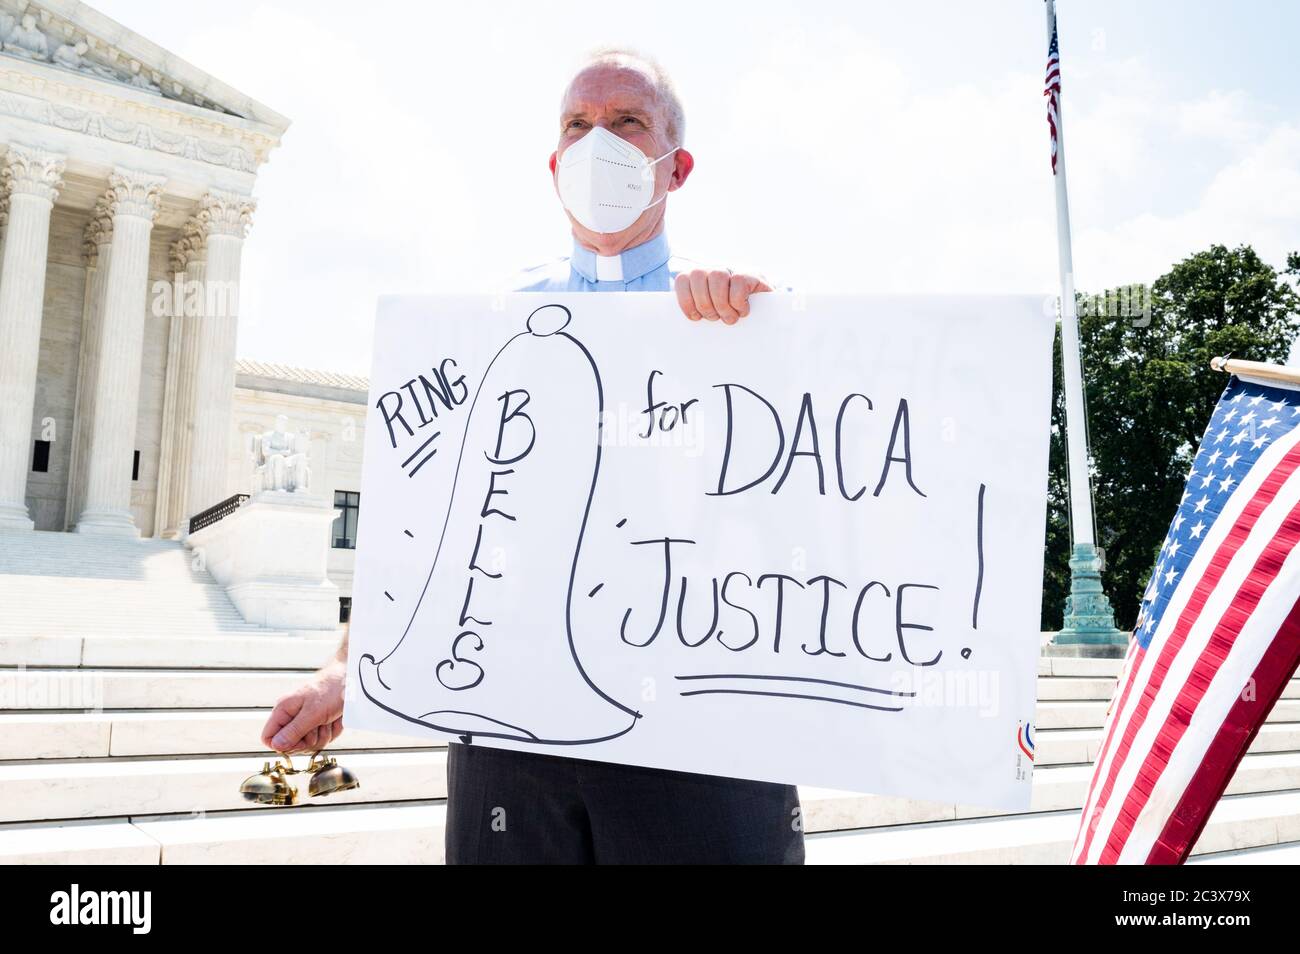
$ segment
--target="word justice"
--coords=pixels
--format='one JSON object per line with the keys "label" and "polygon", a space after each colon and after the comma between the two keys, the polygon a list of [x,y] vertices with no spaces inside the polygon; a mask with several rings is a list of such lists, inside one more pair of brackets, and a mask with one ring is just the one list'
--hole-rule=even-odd
{"label": "word justice", "polygon": [[[695,545],[693,540],[663,537],[629,542],[659,556],[661,567],[648,575],[658,586],[646,604],[658,603],[657,611],[635,614],[630,606],[623,615],[619,636],[626,645],[648,647],[668,631],[685,647],[697,648],[713,642],[733,652],[796,652],[810,656],[857,657],[880,663],[893,661],[895,649],[903,662],[919,667],[938,664],[943,652],[935,648],[934,627],[928,624],[939,604],[939,587],[930,584],[905,582],[890,586],[878,580],[853,585],[825,574],[803,579],[782,572],[751,574],[737,569],[709,578],[710,597],[699,597],[710,604],[706,610],[691,609],[697,620],[708,618],[708,626],[696,625],[687,633],[689,578],[673,573],[674,549]],[[795,636],[787,636],[792,624],[787,617],[793,596],[810,612],[796,623]],[[848,616],[847,633],[832,633],[829,620]],[[674,621],[669,623],[669,612],[675,601]]]}

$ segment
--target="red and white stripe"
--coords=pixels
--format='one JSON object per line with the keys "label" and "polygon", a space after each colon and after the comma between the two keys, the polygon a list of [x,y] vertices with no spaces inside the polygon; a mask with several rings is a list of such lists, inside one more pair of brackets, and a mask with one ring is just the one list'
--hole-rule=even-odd
{"label": "red and white stripe", "polygon": [[1071,859],[1075,863],[1171,863],[1185,859],[1249,743],[1295,668],[1300,643],[1300,435],[1300,428],[1267,449],[1230,497],[1177,587],[1145,652],[1133,640],[1112,705]]}
{"label": "red and white stripe", "polygon": [[1053,175],[1057,173],[1058,133],[1059,101],[1061,81],[1059,53],[1056,46],[1055,29],[1047,63],[1044,95],[1047,99],[1047,118],[1051,134],[1051,159]]}

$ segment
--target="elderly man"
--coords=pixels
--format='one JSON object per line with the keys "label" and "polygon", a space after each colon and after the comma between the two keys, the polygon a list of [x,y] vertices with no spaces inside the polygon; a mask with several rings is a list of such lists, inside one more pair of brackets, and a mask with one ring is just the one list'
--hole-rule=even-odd
{"label": "elderly man", "polygon": [[[801,812],[795,787],[455,743],[448,752],[447,862],[458,863],[802,863],[804,856]],[[613,50],[596,53],[570,82],[563,99],[558,147],[549,160],[556,188],[572,224],[573,255],[527,271],[517,290],[586,292],[673,291],[686,318],[734,323],[748,314],[751,294],[771,289],[760,276],[691,267],[670,254],[664,226],[667,195],[685,184],[695,161],[682,146],[685,116],[671,82],[659,65],[635,53]],[[278,751],[316,750],[330,744],[340,733],[347,639],[334,660],[306,686],[280,700],[263,730],[263,743]]]}

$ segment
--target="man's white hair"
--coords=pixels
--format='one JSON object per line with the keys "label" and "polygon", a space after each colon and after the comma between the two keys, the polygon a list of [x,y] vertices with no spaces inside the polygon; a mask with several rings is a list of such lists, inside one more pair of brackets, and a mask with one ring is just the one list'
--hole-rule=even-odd
{"label": "man's white hair", "polygon": [[621,68],[634,69],[644,74],[654,88],[667,117],[667,134],[673,146],[680,146],[684,143],[685,125],[684,110],[672,79],[666,70],[653,58],[633,49],[621,47],[603,47],[595,50],[588,54],[575,72],[574,76],[594,66],[611,65]]}

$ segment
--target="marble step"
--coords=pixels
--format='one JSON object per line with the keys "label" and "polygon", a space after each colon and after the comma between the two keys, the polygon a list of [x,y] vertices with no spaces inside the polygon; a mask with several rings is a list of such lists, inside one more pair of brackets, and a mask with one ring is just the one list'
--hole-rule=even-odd
{"label": "marble step", "polygon": [[92,865],[155,865],[160,863],[161,853],[158,841],[124,819],[66,821],[57,823],[39,822],[0,826],[0,866],[31,864]]}
{"label": "marble step", "polygon": [[[259,734],[270,712],[269,708],[228,710],[168,710],[112,712],[52,712],[0,713],[0,761],[121,757],[210,755],[242,753],[265,756]],[[436,740],[347,728],[340,741],[331,746],[331,751],[440,747]]]}
{"label": "marble step", "polygon": [[[117,604],[101,603],[96,610],[61,608],[54,612],[35,608],[29,613],[11,612],[5,617],[4,632],[21,632],[44,633],[75,628],[82,635],[99,635],[101,631],[139,625],[143,621],[154,627],[177,622],[206,623],[211,626],[221,625],[227,622],[242,622],[243,618],[233,606],[213,605],[206,600],[194,599],[162,602],[143,597]],[[202,614],[202,620],[191,619],[195,614]],[[0,598],[7,600],[11,598],[0,591]]]}
{"label": "marble step", "polygon": [[213,578],[203,567],[191,563],[192,555],[187,550],[173,553],[144,555],[110,554],[100,559],[69,558],[36,556],[25,558],[14,554],[0,555],[0,574],[10,580],[32,579],[58,581],[69,587],[75,587],[85,582],[125,582],[167,585],[174,584],[193,584],[216,585]]}
{"label": "marble step", "polygon": [[[101,602],[96,611],[68,608],[43,609],[31,608],[27,611],[9,612],[4,621],[4,633],[49,634],[65,633],[92,636],[143,629],[167,632],[167,627],[186,624],[214,628],[223,628],[230,624],[244,624],[243,618],[233,606],[214,605],[204,600],[193,600],[186,602],[153,602],[145,595],[137,599],[118,603]],[[0,589],[0,599],[8,606],[14,598]]]}
{"label": "marble step", "polygon": [[0,669],[0,710],[89,709],[186,709],[271,707],[280,696],[301,686],[306,673],[300,671],[99,669],[52,668],[48,669]]}
{"label": "marble step", "polygon": [[[1041,676],[1037,681],[1037,697],[1039,702],[1066,701],[1087,701],[1110,700],[1116,684],[1115,679],[1080,677]],[[1300,699],[1300,679],[1292,678],[1284,688],[1281,699]]]}
{"label": "marble step", "polygon": [[[226,595],[226,590],[209,576],[168,579],[149,579],[48,576],[28,573],[20,575],[0,575],[0,588],[13,592],[23,591],[39,595],[60,594],[82,595],[103,600],[115,605],[128,605],[142,593],[147,593],[161,602],[184,603],[198,603],[208,600],[217,600]],[[95,609],[82,606],[63,609]]]}
{"label": "marble step", "polygon": [[274,634],[274,631],[246,621],[220,620],[197,612],[173,617],[159,617],[144,623],[132,623],[125,620],[116,625],[107,626],[94,622],[49,626],[36,621],[29,625],[5,625],[0,631],[4,637],[35,639],[70,638],[75,639],[112,638],[146,638],[154,640],[156,645],[162,646],[167,639],[243,637]]}
{"label": "marble step", "polygon": [[58,571],[57,575],[78,576],[86,568],[106,567],[112,570],[117,578],[141,578],[182,569],[193,571],[193,554],[182,544],[174,540],[129,539],[47,531],[16,531],[0,530],[0,574],[20,574],[29,572],[32,567],[50,566]]}
{"label": "marble step", "polygon": [[[68,594],[87,595],[112,606],[129,606],[144,593],[157,601],[150,606],[191,606],[195,604],[213,604],[213,608],[227,608],[225,587],[211,582],[192,581],[126,580],[72,580],[61,577],[0,576],[0,589],[10,593]],[[63,612],[82,611],[85,616],[93,616],[100,606],[63,606],[58,609]],[[12,610],[18,612],[39,612],[43,607],[16,607]]]}
{"label": "marble step", "polygon": [[314,864],[441,864],[444,856],[445,805],[441,802],[425,801],[377,805],[331,805],[253,812],[213,813],[201,816],[143,816],[138,818],[0,826],[0,864],[218,864],[243,865]]}
{"label": "marble step", "polygon": [[[244,670],[95,669],[58,667],[45,669],[0,669],[0,708],[165,708],[252,707],[273,705],[279,695],[301,684],[301,674]],[[1039,706],[1038,727],[1044,728],[1101,726],[1106,702],[1047,702]],[[70,698],[100,698],[99,703],[58,702]],[[23,698],[34,700],[24,705],[10,700]],[[38,702],[43,696],[56,701],[45,704]],[[1053,712],[1063,706],[1064,713]]]}
{"label": "marble step", "polygon": [[1077,676],[1102,677],[1114,680],[1119,676],[1123,661],[1119,659],[1076,658],[1066,657],[1053,657],[1040,655],[1038,661],[1038,675],[1047,676],[1051,675],[1073,677]]}
{"label": "marble step", "polygon": [[200,818],[135,818],[132,825],[159,845],[161,864],[239,864],[244,865],[315,864],[442,864],[444,859],[445,803],[428,801],[376,806],[322,806],[266,812],[216,813]]}
{"label": "marble step", "polygon": [[[245,622],[223,587],[217,585],[207,573],[190,569],[187,559],[181,568],[169,573],[159,572],[152,557],[141,559],[137,553],[135,559],[124,556],[110,567],[97,567],[71,560],[69,566],[77,566],[77,575],[49,575],[50,569],[29,565],[16,573],[0,569],[0,604],[6,608],[0,631],[7,635],[77,635],[84,636],[144,634],[162,636],[188,628],[219,631],[258,630],[256,626]],[[0,562],[14,562],[13,554],[6,554]],[[170,555],[174,559],[185,559],[179,550]]]}
{"label": "marble step", "polygon": [[[267,753],[227,757],[53,761],[0,764],[0,822],[21,822],[48,819],[102,818],[143,814],[184,814],[231,810],[266,811],[270,808],[245,801],[239,793],[240,782],[259,771],[271,755]],[[357,773],[362,787],[308,800],[306,774],[293,777],[304,802],[353,803],[443,798],[446,791],[445,750],[422,750],[339,753],[340,763]],[[294,764],[301,769],[307,765],[306,757],[295,757]]]}
{"label": "marble step", "polygon": [[[1081,807],[1092,773],[1091,765],[1045,766],[1035,769],[1030,806],[1027,812],[1005,811],[988,808],[804,787],[800,789],[809,831],[843,830],[989,817],[1022,817],[1030,814],[1077,810]],[[1300,789],[1300,752],[1251,752],[1243,759],[1227,789],[1230,795]]]}
{"label": "marble step", "polygon": [[[114,756],[194,755],[260,752],[260,731],[269,713],[269,707],[222,710],[170,710],[58,712],[0,712],[0,760],[99,758]],[[1092,762],[1101,746],[1101,728],[1041,730],[1037,736],[1036,764],[1040,767]],[[350,749],[409,748],[437,746],[438,742],[417,737],[346,729],[341,745]],[[1252,745],[1251,752],[1300,751],[1300,723],[1271,722],[1262,727]]]}
{"label": "marble step", "polygon": [[[0,825],[0,864],[37,863],[196,864],[239,864],[244,865],[382,863],[436,864],[442,862],[446,804],[428,800],[374,805],[333,804],[250,812],[217,812],[194,816],[137,816],[127,819]],[[1067,861],[1079,820],[1077,811],[811,835],[807,836],[807,859],[810,864],[912,863],[1057,864]],[[1300,854],[1300,791],[1226,797],[1217,805],[1190,863],[1213,864],[1293,863]]]}
{"label": "marble step", "polygon": [[159,618],[140,625],[123,620],[119,625],[107,626],[94,622],[47,627],[38,622],[3,627],[3,636],[28,639],[59,639],[130,638],[151,639],[160,647],[169,639],[244,637],[270,634],[274,632],[254,623],[243,621],[225,621],[200,614],[185,614],[172,618]]}
{"label": "marble step", "polygon": [[[1067,863],[1079,822],[1078,810],[966,820],[928,824],[909,824],[879,829],[808,835],[806,860],[811,864],[1058,864]],[[1228,796],[1217,805],[1194,851],[1194,855],[1273,846],[1300,841],[1300,790],[1270,793]]]}
{"label": "marble step", "polygon": [[1046,676],[1039,675],[1036,686],[1037,698],[1040,703],[1059,701],[1110,701],[1116,683],[1114,678]]}
{"label": "marble step", "polygon": [[[0,822],[36,821],[42,819],[106,817],[144,812],[179,813],[257,808],[239,798],[238,784],[259,769],[269,755],[260,753],[235,756],[46,760],[0,763]],[[808,831],[837,830],[1014,814],[985,808],[801,786],[804,819]],[[358,774],[363,788],[337,795],[339,802],[390,801],[445,797],[445,749],[421,749],[351,752],[340,748],[340,761]],[[1227,790],[1231,794],[1300,789],[1300,752],[1247,754]],[[1036,770],[1029,812],[1051,812],[1080,808],[1091,774],[1091,766],[1044,767]]]}
{"label": "marble step", "polygon": [[[191,614],[205,614],[212,622],[243,619],[225,593],[199,594],[188,593],[169,599],[155,598],[156,584],[149,584],[144,587],[150,592],[119,600],[100,600],[92,598],[94,605],[62,605],[46,603],[13,610],[10,600],[20,598],[7,591],[9,587],[0,587],[0,595],[11,608],[5,618],[5,631],[22,631],[35,626],[43,633],[59,626],[75,626],[96,625],[107,630],[125,621],[133,623],[182,619]],[[50,600],[66,600],[69,604],[81,598],[71,594],[48,595]],[[86,635],[95,635],[93,629]]]}
{"label": "marble step", "polygon": [[[242,619],[235,607],[224,602],[228,598],[224,591],[219,594],[185,594],[172,599],[154,599],[152,595],[143,594],[118,601],[95,601],[95,606],[62,606],[46,604],[40,607],[33,606],[10,611],[5,618],[6,631],[39,624],[51,629],[54,625],[80,626],[87,624],[97,624],[106,629],[126,618],[133,620],[156,620],[182,618],[191,613],[203,613],[215,621],[226,619]],[[8,587],[0,587],[0,597],[8,601],[15,598],[12,594],[4,592]],[[78,599],[65,594],[50,599]],[[148,590],[156,590],[158,585],[148,584]]]}
{"label": "marble step", "polygon": [[[302,673],[244,670],[86,669],[52,668],[48,669],[0,669],[0,710],[9,709],[245,708],[273,705],[279,696],[301,685]],[[1038,730],[1066,728],[1100,728],[1104,723],[1107,701],[1046,700],[1037,707],[1036,720]],[[1300,722],[1300,699],[1281,699],[1273,709],[1269,721]]]}
{"label": "marble step", "polygon": [[1300,842],[1289,843],[1205,854],[1189,858],[1188,864],[1233,865],[1293,865],[1300,864]]}
{"label": "marble step", "polygon": [[238,634],[195,634],[188,629],[165,637],[150,637],[135,635],[114,637],[40,636],[0,636],[0,667],[116,668],[235,669],[276,669],[315,670],[333,657],[342,636],[336,632],[300,636],[269,630]]}
{"label": "marble step", "polygon": [[[77,576],[32,572],[36,568],[28,567],[25,572],[0,574],[0,581],[8,588],[39,588],[44,590],[95,594],[118,600],[127,595],[150,589],[162,597],[177,599],[189,596],[200,596],[210,592],[225,593],[224,588],[206,571],[194,571],[181,575],[141,576],[125,573],[120,576]],[[111,567],[100,568],[107,572]]]}
{"label": "marble step", "polygon": [[[1101,728],[1104,724],[1107,702],[1097,701],[1049,701],[1040,704],[1037,709],[1035,721],[1037,730],[1072,728]],[[1300,722],[1300,700],[1284,698],[1278,701],[1270,713],[1269,722]]]}
{"label": "marble step", "polygon": [[[16,633],[57,633],[60,627],[75,628],[80,635],[95,635],[129,626],[149,625],[155,627],[177,622],[205,623],[214,626],[243,619],[232,606],[213,605],[203,600],[152,603],[146,596],[136,600],[116,604],[102,603],[97,610],[62,608],[53,611],[32,609],[31,613],[11,612],[5,618],[4,631]],[[0,598],[7,600],[11,598],[0,592]]]}
{"label": "marble step", "polygon": [[[134,642],[120,637],[100,637],[96,635],[17,635],[10,621],[0,622],[0,666],[21,665],[130,665],[164,668],[221,665],[208,662],[191,641],[196,634],[193,627],[173,631],[164,637],[140,638]],[[1090,699],[1097,701],[1108,700],[1114,684],[1103,679],[1042,677],[1038,679],[1039,699]],[[262,636],[285,635],[247,623],[244,627]],[[328,633],[317,638],[339,640],[341,633]],[[1292,680],[1291,688],[1300,695],[1300,680]],[[267,668],[279,668],[278,662],[267,662]],[[124,652],[133,645],[137,651],[133,654]],[[136,662],[127,662],[131,655],[137,657]],[[100,647],[106,648],[104,653],[93,652]],[[79,648],[82,643],[87,648],[83,654]],[[111,661],[98,662],[101,657]]]}
{"label": "marble step", "polygon": [[[1075,763],[1091,763],[1096,759],[1102,740],[1102,729],[1098,728],[1039,730],[1036,738],[1035,763],[1037,767]],[[1261,727],[1250,748],[1250,752],[1269,752],[1300,751],[1300,723],[1270,721]]]}

